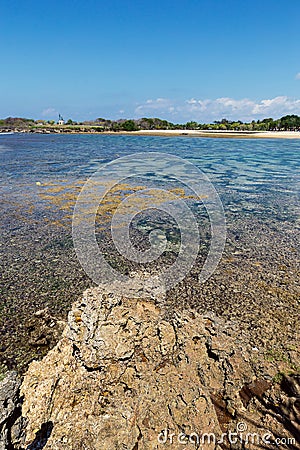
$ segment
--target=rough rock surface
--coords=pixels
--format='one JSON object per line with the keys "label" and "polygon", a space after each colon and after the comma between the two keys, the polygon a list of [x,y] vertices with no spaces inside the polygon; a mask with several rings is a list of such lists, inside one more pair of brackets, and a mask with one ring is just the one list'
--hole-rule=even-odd
{"label": "rough rock surface", "polygon": [[20,436],[22,427],[21,410],[21,405],[19,392],[21,383],[21,381],[16,372],[10,372],[5,379],[0,385],[0,450],[7,450],[12,448],[12,441],[16,442]]}
{"label": "rough rock surface", "polygon": [[[285,378],[287,388],[284,393],[272,379],[278,368],[270,363],[266,364],[257,358],[257,351],[246,344],[235,324],[221,322],[215,318],[188,312],[166,311],[157,296],[151,299],[151,290],[141,299],[124,297],[112,286],[101,286],[85,292],[81,300],[74,304],[61,340],[42,361],[31,363],[21,387],[24,438],[21,444],[16,437],[12,449],[99,450],[148,450],[167,448],[177,449],[188,448],[272,448],[276,438],[295,439],[293,445],[281,445],[281,448],[297,448],[295,437],[299,431],[299,380],[292,376]],[[262,437],[267,434],[270,444],[266,445],[262,442],[245,442],[245,435],[238,435],[242,442],[230,443],[221,433],[244,431],[255,433]],[[213,433],[209,443],[202,433]]]}

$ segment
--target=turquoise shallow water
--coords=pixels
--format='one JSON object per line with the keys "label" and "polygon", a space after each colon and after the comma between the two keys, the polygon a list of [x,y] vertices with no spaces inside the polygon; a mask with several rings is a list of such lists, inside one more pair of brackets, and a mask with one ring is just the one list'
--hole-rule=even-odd
{"label": "turquoise shallow water", "polygon": [[[84,289],[92,284],[80,266],[73,250],[71,232],[72,203],[67,209],[54,202],[64,185],[79,186],[104,163],[138,152],[160,152],[179,156],[194,164],[207,174],[218,192],[223,204],[227,223],[227,241],[223,259],[213,277],[203,287],[196,284],[198,265],[193,268],[188,279],[171,292],[173,303],[194,307],[202,312],[208,310],[225,317],[236,317],[248,324],[250,310],[277,325],[272,332],[275,336],[284,329],[287,340],[291,317],[297,322],[299,293],[300,161],[300,140],[253,140],[174,137],[153,137],[109,135],[46,135],[14,134],[0,136],[1,178],[0,182],[1,232],[0,253],[2,264],[0,315],[0,337],[3,344],[0,348],[0,367],[19,367],[44,349],[32,350],[29,346],[25,324],[29,315],[46,306],[56,315],[65,316],[72,302]],[[100,244],[106,253],[107,259],[116,265],[116,258],[111,241],[100,235]],[[143,232],[149,233],[151,229],[149,218],[141,217],[138,233],[133,236],[138,246]],[[168,223],[169,249],[176,248],[177,231]],[[164,217],[153,217],[154,225],[162,225]],[[204,217],[202,237],[209,234]],[[50,201],[46,194],[53,184]],[[155,174],[150,169],[148,182]],[[65,225],[59,221],[68,215]],[[135,268],[125,266],[126,271]],[[172,264],[171,250],[168,255]],[[205,254],[205,240],[202,248]],[[285,317],[285,311],[291,314]]]}
{"label": "turquoise shallow water", "polygon": [[0,136],[1,186],[1,193],[12,191],[17,192],[19,187],[25,185],[29,186],[37,181],[47,182],[64,178],[71,179],[86,178],[96,170],[101,163],[110,161],[116,158],[138,152],[158,151],[168,153],[186,158],[205,171],[219,190],[221,195],[226,195],[226,192],[240,192],[240,197],[263,194],[267,197],[277,198],[281,195],[289,197],[299,195],[300,189],[300,140],[260,140],[180,138],[144,137],[140,136],[62,135],[30,135],[17,134]]}

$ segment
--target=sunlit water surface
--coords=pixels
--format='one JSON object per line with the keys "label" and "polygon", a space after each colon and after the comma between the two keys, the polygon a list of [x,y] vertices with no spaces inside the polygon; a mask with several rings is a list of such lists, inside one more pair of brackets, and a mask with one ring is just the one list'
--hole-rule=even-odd
{"label": "sunlit water surface", "polygon": [[[1,256],[3,263],[1,290],[1,329],[3,345],[0,354],[3,366],[14,367],[35,356],[27,345],[21,342],[27,332],[25,323],[29,315],[46,306],[56,314],[64,316],[73,301],[91,282],[79,265],[72,246],[71,223],[74,204],[84,182],[104,163],[138,152],[161,152],[179,156],[191,162],[207,174],[217,190],[224,206],[228,230],[228,237],[223,259],[211,281],[200,288],[193,284],[198,268],[194,268],[187,283],[182,283],[170,294],[176,302],[231,317],[237,314],[237,304],[241,303],[247,308],[261,308],[265,305],[274,305],[273,316],[288,306],[295,316],[298,297],[297,280],[299,273],[299,246],[300,140],[267,139],[227,139],[175,137],[153,137],[109,135],[42,135],[15,134],[0,136],[1,183]],[[108,261],[125,272],[135,268],[118,259],[110,242],[104,233],[112,211],[105,204],[99,212],[99,239]],[[158,226],[163,227],[163,218],[155,215],[140,218],[135,237],[137,246],[143,247],[142,236]],[[180,237],[174,223],[166,221],[165,228],[172,248]],[[209,241],[209,226],[203,212],[203,233]],[[172,264],[176,254],[171,252],[162,263]],[[119,193],[118,202],[130,186],[122,186]],[[165,186],[176,187],[171,180],[165,180]],[[149,169],[149,180],[155,178],[155,173]],[[281,315],[282,324],[288,320]],[[106,204],[114,204],[115,197]],[[150,264],[149,269],[154,270],[156,266]],[[20,320],[16,326],[16,316]]]}

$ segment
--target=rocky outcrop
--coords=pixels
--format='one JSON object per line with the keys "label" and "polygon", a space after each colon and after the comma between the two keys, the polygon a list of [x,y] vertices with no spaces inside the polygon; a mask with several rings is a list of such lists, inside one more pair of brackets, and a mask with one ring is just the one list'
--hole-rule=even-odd
{"label": "rocky outcrop", "polygon": [[[31,450],[39,448],[61,450],[68,449],[111,450],[116,449],[143,450],[165,448],[179,449],[186,448],[257,448],[274,444],[276,438],[295,439],[298,427],[299,386],[296,378],[290,377],[285,394],[272,379],[272,368],[257,360],[257,350],[248,346],[237,325],[221,322],[211,315],[201,316],[190,311],[172,311],[165,309],[159,295],[153,297],[150,290],[139,299],[122,296],[114,286],[100,286],[84,293],[82,299],[74,304],[61,339],[41,362],[32,362],[21,386],[23,427],[10,448]],[[246,432],[258,434],[253,442],[246,442]],[[229,433],[237,433],[238,439],[232,442]],[[290,445],[281,448],[296,448],[296,441]],[[294,417],[289,416],[292,404]]]}
{"label": "rocky outcrop", "polygon": [[21,406],[20,389],[21,381],[16,372],[10,372],[5,379],[0,385],[0,450],[10,450],[14,448],[12,442],[19,442],[22,433],[23,423],[21,415]]}
{"label": "rocky outcrop", "polygon": [[93,291],[87,291],[81,301],[75,304],[69,316],[69,325],[57,347],[41,363],[32,363],[21,388],[24,395],[23,414],[28,420],[26,432],[26,446],[34,440],[36,430],[43,423],[52,422],[54,426],[46,448],[87,448],[91,449],[138,448],[158,448],[158,434],[165,428],[178,435],[183,432],[190,433],[194,430],[204,430],[220,435],[221,429],[208,391],[200,381],[198,373],[199,355],[206,352],[205,342],[201,338],[204,332],[204,323],[199,323],[187,314],[176,315],[169,321],[163,318],[161,309],[151,301],[123,298],[99,287]]}

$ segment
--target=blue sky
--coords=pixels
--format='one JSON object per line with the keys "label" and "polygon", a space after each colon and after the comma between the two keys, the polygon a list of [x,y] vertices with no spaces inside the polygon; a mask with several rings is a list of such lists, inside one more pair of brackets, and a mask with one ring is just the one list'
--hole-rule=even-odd
{"label": "blue sky", "polygon": [[166,0],[138,1],[119,0],[101,1],[13,1],[2,1],[0,11],[1,63],[0,78],[0,117],[17,116],[50,119],[56,119],[59,111],[65,119],[84,120],[100,117],[116,119],[123,117],[161,117],[175,122],[216,120],[224,118],[248,120],[264,117],[277,117],[290,113],[300,114],[300,0],[279,1],[206,0],[190,1]]}

